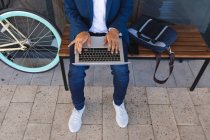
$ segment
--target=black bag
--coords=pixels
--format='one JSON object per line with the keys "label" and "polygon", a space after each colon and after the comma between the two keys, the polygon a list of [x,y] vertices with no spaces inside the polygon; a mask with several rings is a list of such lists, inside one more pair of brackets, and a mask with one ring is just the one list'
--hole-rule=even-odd
{"label": "black bag", "polygon": [[[176,31],[172,28],[159,22],[158,21],[146,16],[141,16],[135,24],[131,26],[128,30],[130,35],[131,41],[133,44],[134,42],[134,46],[133,50],[132,48],[129,49],[130,53],[132,53],[138,52],[137,48],[139,47],[135,44],[141,44],[142,46],[147,48],[150,49],[156,53],[156,65],[154,75],[153,77],[154,81],[160,84],[162,84],[166,82],[173,71],[175,54],[171,51],[170,45],[176,40],[177,36],[177,35]],[[164,80],[158,80],[156,77],[156,73],[160,63],[161,57],[161,53],[167,51],[169,55],[169,76]]]}

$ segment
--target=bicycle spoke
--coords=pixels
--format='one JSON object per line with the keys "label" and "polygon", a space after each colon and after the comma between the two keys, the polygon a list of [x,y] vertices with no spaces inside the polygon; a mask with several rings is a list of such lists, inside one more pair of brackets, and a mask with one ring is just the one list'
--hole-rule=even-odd
{"label": "bicycle spoke", "polygon": [[9,30],[14,32],[11,33],[14,33],[20,37],[20,38],[24,40],[24,39],[17,31],[12,28]]}
{"label": "bicycle spoke", "polygon": [[36,36],[38,36],[44,31],[46,27],[45,27],[40,31],[42,32],[38,32],[40,33]]}
{"label": "bicycle spoke", "polygon": [[[40,43],[48,43],[49,42],[50,43],[51,41],[51,44],[53,40],[48,40],[50,41],[41,41],[36,44]],[[34,43],[36,42],[32,42],[30,43]],[[42,44],[40,44],[40,45],[41,45]]]}
{"label": "bicycle spoke", "polygon": [[27,37],[29,34],[29,23],[28,18],[27,16],[28,28]]}
{"label": "bicycle spoke", "polygon": [[[55,66],[58,62],[57,55],[58,57],[58,52],[60,45],[60,38],[58,33],[51,23],[41,16],[26,11],[22,11],[16,10],[18,11],[12,11],[6,12],[1,15],[1,20],[8,29],[6,29],[0,25],[0,46],[7,48],[7,43],[8,45],[12,44],[7,51],[2,52],[3,55],[2,60],[5,62],[9,62],[5,60],[11,61],[9,65],[15,68],[23,71],[32,72],[40,72],[45,71]],[[20,50],[16,49],[21,47],[21,46],[26,48]]]}
{"label": "bicycle spoke", "polygon": [[[36,38],[29,38],[32,40],[38,39],[43,37],[35,37]],[[44,38],[50,37],[54,37],[54,35],[48,35],[50,36],[45,36]]]}
{"label": "bicycle spoke", "polygon": [[18,26],[16,25],[18,25],[16,21],[16,18],[14,17],[15,24],[16,26],[15,27],[19,30]]}
{"label": "bicycle spoke", "polygon": [[31,34],[27,37],[30,38],[30,37],[38,27],[40,24],[39,22],[38,24],[34,29],[32,32],[33,33],[29,33]]}
{"label": "bicycle spoke", "polygon": [[[41,47],[42,48],[44,49],[42,50],[46,50],[52,54],[57,54],[57,52],[53,52],[48,49]],[[40,47],[40,46],[39,45],[39,47]]]}
{"label": "bicycle spoke", "polygon": [[43,38],[44,38],[44,36],[45,36],[49,33],[51,32],[49,30],[47,33],[35,43],[32,45],[32,47],[36,44]]}
{"label": "bicycle spoke", "polygon": [[[48,56],[50,55],[46,55],[46,52],[45,55],[44,55],[40,53],[38,53],[34,48],[34,51],[42,56],[45,56],[43,57],[47,56],[48,59],[49,57]],[[52,59],[51,58],[51,60],[52,60]]]}
{"label": "bicycle spoke", "polygon": [[14,40],[8,36],[4,33],[2,33],[3,35],[3,37],[5,37],[12,41],[16,41]]}
{"label": "bicycle spoke", "polygon": [[34,18],[32,21],[31,27],[30,25],[29,32],[30,32],[34,22]]}

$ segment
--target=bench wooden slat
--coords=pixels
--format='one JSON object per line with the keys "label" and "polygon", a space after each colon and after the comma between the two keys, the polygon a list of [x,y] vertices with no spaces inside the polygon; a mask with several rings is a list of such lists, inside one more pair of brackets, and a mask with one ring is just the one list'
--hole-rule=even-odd
{"label": "bench wooden slat", "polygon": [[204,40],[202,38],[198,37],[193,37],[189,38],[185,37],[181,37],[177,38],[177,39],[175,43],[178,42],[202,42],[203,44]]}
{"label": "bench wooden slat", "polygon": [[[209,49],[207,45],[203,39],[199,31],[196,27],[189,25],[172,25],[173,28],[177,30],[178,36],[176,41],[171,47],[172,49],[175,53],[176,58],[187,58],[192,59],[190,58],[201,59],[210,58],[210,53]],[[69,48],[66,46],[70,43],[69,38],[69,29],[70,29],[69,25],[66,25],[64,31],[62,38],[62,44],[60,49],[59,54],[61,57],[69,57]],[[141,46],[139,46],[139,54],[137,55],[128,55],[129,58],[155,58],[155,53],[148,49],[144,48]],[[163,53],[162,56],[164,58],[168,58],[168,54],[167,53]]]}
{"label": "bench wooden slat", "polygon": [[[188,53],[190,48],[190,51],[209,51],[209,49],[205,47],[192,47],[194,48],[190,47],[182,47],[182,48],[179,46],[172,46],[171,50],[172,48],[172,51],[178,52],[176,51],[188,51]],[[147,48],[139,47],[139,51],[149,50]]]}
{"label": "bench wooden slat", "polygon": [[[210,58],[210,52],[198,51],[196,53],[194,52],[175,52],[175,58],[190,59],[201,59]],[[130,55],[129,53],[128,57],[131,58],[155,58],[155,53],[154,53],[150,51],[146,52],[145,50],[144,52],[140,52],[139,55]],[[166,53],[164,53],[160,56],[162,56],[162,58],[168,58],[168,54]]]}

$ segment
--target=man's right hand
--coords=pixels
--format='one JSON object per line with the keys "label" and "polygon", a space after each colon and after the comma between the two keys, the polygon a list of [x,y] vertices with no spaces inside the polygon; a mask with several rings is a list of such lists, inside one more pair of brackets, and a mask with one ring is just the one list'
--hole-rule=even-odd
{"label": "man's right hand", "polygon": [[90,48],[91,42],[90,34],[89,33],[84,31],[85,32],[80,32],[76,37],[68,46],[69,47],[73,45],[74,44],[75,44],[74,47],[74,51],[75,49],[74,53],[76,54],[77,53],[81,54],[82,48],[85,43],[87,43],[87,44]]}

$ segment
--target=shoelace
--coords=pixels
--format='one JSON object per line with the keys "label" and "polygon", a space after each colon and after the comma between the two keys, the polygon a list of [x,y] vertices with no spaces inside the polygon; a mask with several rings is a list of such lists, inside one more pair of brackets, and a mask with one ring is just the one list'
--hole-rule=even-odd
{"label": "shoelace", "polygon": [[122,106],[119,106],[119,112],[120,116],[125,114],[126,113],[124,105],[120,105]]}
{"label": "shoelace", "polygon": [[79,112],[79,110],[78,112],[75,108],[73,111],[72,117],[73,115],[73,120],[76,121],[81,118],[81,116]]}

